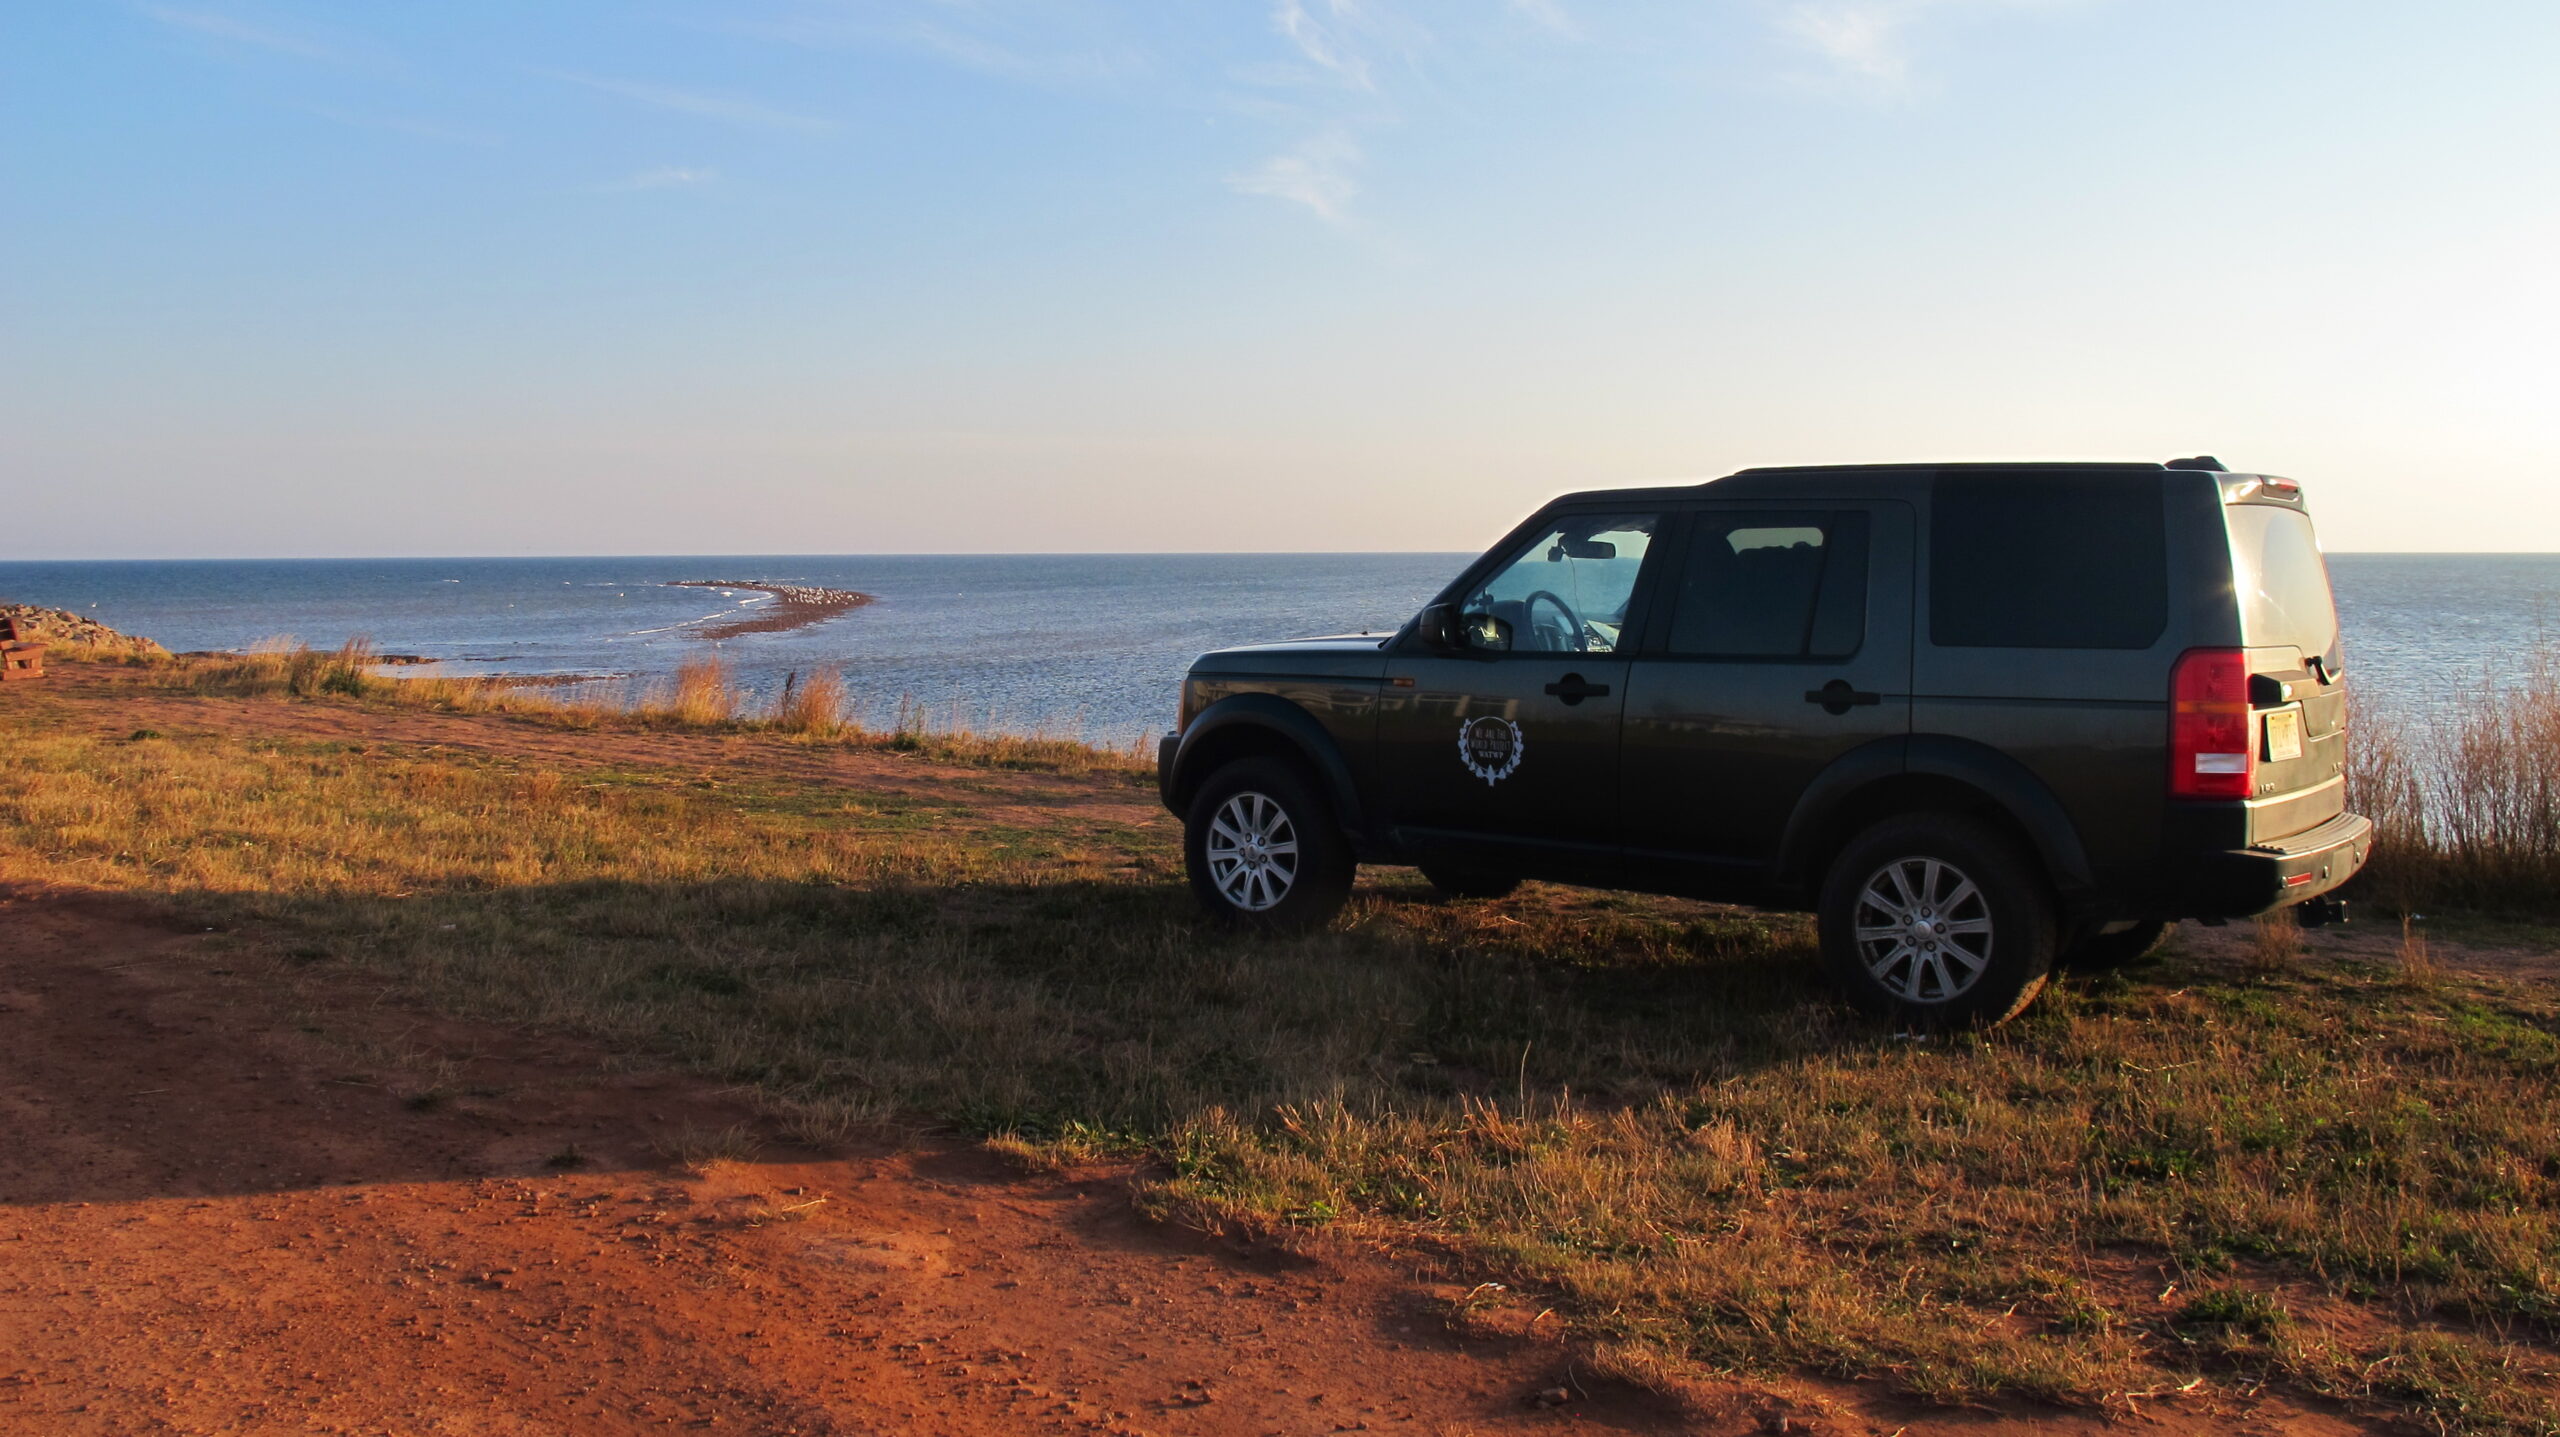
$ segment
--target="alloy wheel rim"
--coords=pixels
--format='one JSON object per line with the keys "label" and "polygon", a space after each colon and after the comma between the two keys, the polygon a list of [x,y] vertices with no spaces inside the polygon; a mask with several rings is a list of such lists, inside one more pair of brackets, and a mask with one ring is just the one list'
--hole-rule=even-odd
{"label": "alloy wheel rim", "polygon": [[1938,858],[1914,856],[1894,860],[1877,869],[1863,885],[1853,918],[1859,955],[1871,976],[1891,994],[1907,1002],[1935,1004],[1950,1001],[1970,990],[1989,969],[1995,931],[1986,899],[1977,885],[1957,867]]}
{"label": "alloy wheel rim", "polygon": [[1230,796],[1212,818],[1205,846],[1212,885],[1230,905],[1247,912],[1264,912],[1280,904],[1292,889],[1300,866],[1298,836],[1285,808],[1265,794],[1249,791]]}

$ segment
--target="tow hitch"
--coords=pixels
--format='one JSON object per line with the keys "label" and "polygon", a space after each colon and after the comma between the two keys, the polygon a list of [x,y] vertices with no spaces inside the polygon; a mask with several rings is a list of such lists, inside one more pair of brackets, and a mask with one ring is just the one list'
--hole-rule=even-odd
{"label": "tow hitch", "polygon": [[2296,907],[2297,923],[2304,928],[2316,928],[2335,923],[2343,925],[2349,921],[2347,901],[2324,895],[2304,902]]}

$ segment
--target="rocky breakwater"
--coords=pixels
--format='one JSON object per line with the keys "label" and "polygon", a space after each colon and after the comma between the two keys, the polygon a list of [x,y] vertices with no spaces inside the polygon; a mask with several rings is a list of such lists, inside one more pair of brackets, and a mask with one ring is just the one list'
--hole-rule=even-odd
{"label": "rocky breakwater", "polygon": [[760,605],[733,618],[716,616],[699,631],[702,637],[718,640],[749,634],[787,631],[813,625],[874,601],[872,596],[853,591],[755,581],[702,580],[698,581],[670,581],[670,587],[756,592],[772,596],[772,603]]}
{"label": "rocky breakwater", "polygon": [[14,620],[23,638],[52,646],[58,658],[146,661],[170,658],[169,652],[162,645],[148,638],[126,635],[96,620],[70,611],[20,604],[0,603],[0,615]]}

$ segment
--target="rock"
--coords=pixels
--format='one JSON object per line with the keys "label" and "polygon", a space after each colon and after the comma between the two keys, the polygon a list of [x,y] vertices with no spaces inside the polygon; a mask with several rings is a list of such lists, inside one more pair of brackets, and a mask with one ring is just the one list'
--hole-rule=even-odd
{"label": "rock", "polygon": [[88,654],[69,652],[55,656],[64,658],[95,657],[143,660],[169,658],[168,650],[150,639],[125,635],[94,619],[68,611],[21,604],[0,604],[0,615],[16,620],[21,634],[28,640],[61,646],[67,650],[88,650]]}

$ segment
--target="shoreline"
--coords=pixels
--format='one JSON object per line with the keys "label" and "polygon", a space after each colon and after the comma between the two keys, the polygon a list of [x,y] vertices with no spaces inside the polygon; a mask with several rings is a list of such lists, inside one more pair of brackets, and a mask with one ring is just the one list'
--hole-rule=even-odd
{"label": "shoreline", "polygon": [[756,633],[787,632],[822,622],[876,601],[872,596],[854,591],[753,581],[702,580],[698,581],[667,581],[667,587],[752,591],[771,595],[775,603],[759,615],[709,625],[701,631],[701,636],[714,641]]}

